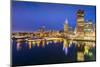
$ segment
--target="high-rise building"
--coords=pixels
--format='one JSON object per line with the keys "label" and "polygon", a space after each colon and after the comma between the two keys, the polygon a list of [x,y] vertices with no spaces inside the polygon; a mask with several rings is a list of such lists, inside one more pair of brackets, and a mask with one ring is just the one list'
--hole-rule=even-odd
{"label": "high-rise building", "polygon": [[81,35],[82,37],[84,34],[84,11],[82,10],[78,10],[77,13],[77,19],[76,23],[77,21],[76,26],[76,33]]}
{"label": "high-rise building", "polygon": [[93,36],[96,36],[96,26],[97,25],[93,24]]}
{"label": "high-rise building", "polygon": [[93,24],[93,29],[94,33],[96,30],[96,26],[97,25]]}
{"label": "high-rise building", "polygon": [[91,20],[89,21],[87,21],[84,25],[84,30],[85,36],[95,36],[94,26]]}
{"label": "high-rise building", "polygon": [[39,30],[39,32],[44,32],[45,30],[45,26],[42,26]]}
{"label": "high-rise building", "polygon": [[64,36],[67,37],[68,31],[68,21],[67,18],[64,24]]}
{"label": "high-rise building", "polygon": [[84,23],[84,32],[93,32],[93,26],[92,21],[86,21],[88,22]]}
{"label": "high-rise building", "polygon": [[68,33],[70,34],[74,34],[74,29],[72,27],[68,27]]}
{"label": "high-rise building", "polygon": [[67,35],[68,31],[68,20],[66,20],[64,24],[64,33],[66,33]]}

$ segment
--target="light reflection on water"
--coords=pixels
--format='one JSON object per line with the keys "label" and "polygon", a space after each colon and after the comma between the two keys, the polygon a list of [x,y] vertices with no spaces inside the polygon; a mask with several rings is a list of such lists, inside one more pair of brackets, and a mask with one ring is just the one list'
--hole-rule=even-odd
{"label": "light reflection on water", "polygon": [[65,53],[66,56],[68,53],[68,47],[64,48],[63,46],[63,50]]}
{"label": "light reflection on water", "polygon": [[[40,40],[36,42],[28,41],[27,43],[26,41],[22,42],[19,40],[16,41],[16,48],[17,52],[18,52],[22,51],[24,44],[21,43],[26,43],[28,48],[30,49],[34,49],[35,51],[35,48],[39,49],[37,48],[41,49],[40,48],[44,49],[45,48],[46,50],[44,51],[48,50],[48,49],[47,49],[44,47],[49,46],[49,49],[50,51],[51,50],[55,47],[58,47],[56,49],[60,47],[61,47],[63,52],[64,52],[65,56],[65,57],[69,57],[69,60],[71,58],[72,59],[76,59],[76,61],[86,61],[86,60],[90,61],[95,60],[95,42],[91,42],[81,41],[76,41],[68,40],[64,39],[63,41],[56,41],[58,40],[54,41],[46,41],[44,40],[40,41]],[[52,49],[50,45],[54,46],[53,45],[55,46],[53,47]],[[58,53],[60,50],[61,49],[58,49]],[[56,52],[54,51],[52,52],[55,52],[55,56],[56,54]],[[59,44],[60,42],[60,46]]]}

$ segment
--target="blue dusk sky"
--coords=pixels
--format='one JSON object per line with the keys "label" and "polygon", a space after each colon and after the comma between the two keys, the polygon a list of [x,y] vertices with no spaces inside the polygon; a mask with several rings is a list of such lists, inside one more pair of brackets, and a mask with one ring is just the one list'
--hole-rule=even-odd
{"label": "blue dusk sky", "polygon": [[37,29],[43,26],[47,27],[46,28],[46,30],[62,30],[63,28],[63,26],[66,20],[68,20],[68,26],[75,28],[76,24],[76,14],[77,10],[80,10],[78,9],[84,10],[85,14],[84,19],[85,17],[85,21],[89,20],[93,20],[92,21],[95,25],[96,21],[96,7],[94,6],[86,6],[78,5],[62,4],[57,4],[51,3],[53,4],[48,3],[32,2],[17,1],[13,1],[12,4],[12,13],[11,11],[12,15],[11,17],[12,19],[12,30],[13,32],[18,31],[34,31],[39,30]]}

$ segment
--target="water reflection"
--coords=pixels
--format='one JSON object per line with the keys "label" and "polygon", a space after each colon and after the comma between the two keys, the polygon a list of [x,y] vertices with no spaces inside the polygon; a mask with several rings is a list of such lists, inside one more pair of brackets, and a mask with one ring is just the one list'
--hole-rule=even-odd
{"label": "water reflection", "polygon": [[16,46],[18,51],[19,50],[21,49],[21,41],[20,40],[16,40],[17,44]]}
{"label": "water reflection", "polygon": [[65,54],[66,56],[70,53],[69,52],[71,53],[72,52],[74,56],[74,54],[77,56],[75,56],[78,62],[79,61],[83,61],[88,60],[86,61],[91,60],[95,60],[95,42],[81,41],[76,41],[64,39],[56,40],[50,40],[46,41],[45,39],[31,40],[28,40],[27,42],[19,39],[17,41],[16,39],[17,45],[17,47],[16,47],[18,51],[22,49],[23,48],[21,44],[24,42],[26,42],[28,44],[28,48],[31,49],[35,49],[31,47],[42,47],[42,48],[46,46],[49,46],[49,44],[56,45],[58,45],[60,43],[63,45],[62,50]]}
{"label": "water reflection", "polygon": [[63,41],[63,50],[65,54],[66,56],[68,52],[68,42],[65,38]]}
{"label": "water reflection", "polygon": [[32,42],[30,40],[28,43],[29,45],[30,50],[32,47]]}
{"label": "water reflection", "polygon": [[63,46],[63,50],[66,56],[68,53],[68,47],[64,48]]}

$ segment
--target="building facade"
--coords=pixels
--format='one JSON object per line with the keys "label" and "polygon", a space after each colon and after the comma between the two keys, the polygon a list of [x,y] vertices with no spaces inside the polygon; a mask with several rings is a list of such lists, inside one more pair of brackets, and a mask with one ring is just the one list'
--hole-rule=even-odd
{"label": "building facade", "polygon": [[80,35],[80,36],[84,36],[84,11],[82,10],[78,10],[77,13],[76,26],[76,33]]}
{"label": "building facade", "polygon": [[68,20],[66,20],[64,24],[64,36],[67,36],[68,32]]}

